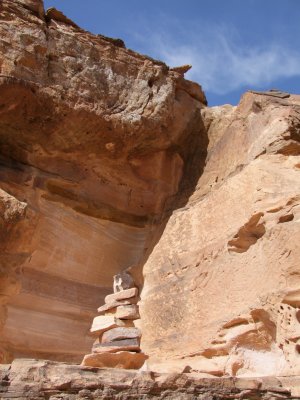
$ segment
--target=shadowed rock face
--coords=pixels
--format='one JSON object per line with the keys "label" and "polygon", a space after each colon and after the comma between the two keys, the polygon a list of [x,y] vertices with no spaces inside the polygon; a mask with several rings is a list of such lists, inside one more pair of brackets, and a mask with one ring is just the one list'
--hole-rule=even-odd
{"label": "shadowed rock face", "polygon": [[[171,210],[175,201],[183,202],[195,183],[195,173],[188,178],[189,185],[179,200],[176,196],[183,175],[188,176],[194,158],[195,144],[205,141],[205,132],[201,120],[200,111],[206,101],[200,86],[184,79],[181,71],[172,71],[164,64],[128,50],[118,41],[83,31],[60,13],[53,9],[45,14],[42,1],[20,0],[16,1],[4,0],[0,6],[0,84],[1,88],[0,111],[0,186],[18,200],[27,202],[28,218],[21,235],[27,242],[27,257],[19,259],[18,294],[10,298],[7,305],[7,317],[1,333],[1,345],[5,352],[4,362],[19,356],[30,356],[81,362],[83,355],[91,348],[92,340],[88,335],[89,326],[98,306],[111,289],[113,275],[133,265],[140,265],[165,210]],[[141,268],[136,268],[136,282],[141,283]],[[1,287],[6,283],[1,279]],[[205,145],[201,151],[205,154]]]}
{"label": "shadowed rock face", "polygon": [[[20,288],[20,283],[18,277],[20,274],[20,266],[29,256],[27,249],[28,242],[23,235],[23,229],[25,224],[28,234],[30,229],[30,222],[26,221],[26,203],[19,201],[15,198],[2,190],[0,190],[0,251],[1,249],[0,258],[0,330],[2,330],[7,321],[7,304],[12,296],[16,294]],[[0,345],[0,363],[5,362],[8,356],[6,348]]]}

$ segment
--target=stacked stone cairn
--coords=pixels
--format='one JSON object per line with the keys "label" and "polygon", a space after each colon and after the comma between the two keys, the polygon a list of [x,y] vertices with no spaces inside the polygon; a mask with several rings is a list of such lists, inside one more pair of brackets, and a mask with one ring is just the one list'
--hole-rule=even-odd
{"label": "stacked stone cairn", "polygon": [[98,308],[100,315],[94,318],[90,331],[92,335],[97,336],[92,348],[92,353],[85,356],[82,362],[83,366],[107,368],[140,369],[148,357],[141,352],[140,345],[141,333],[139,329],[135,327],[133,321],[140,318],[138,304],[138,289],[135,285],[133,279],[127,271],[114,276],[114,282],[113,287],[114,293],[106,296],[104,305]]}

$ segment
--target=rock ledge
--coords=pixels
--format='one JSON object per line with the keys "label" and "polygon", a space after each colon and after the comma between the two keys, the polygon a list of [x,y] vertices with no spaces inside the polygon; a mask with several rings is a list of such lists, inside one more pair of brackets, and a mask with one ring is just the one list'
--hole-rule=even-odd
{"label": "rock ledge", "polygon": [[236,378],[229,377],[221,378],[209,378],[197,376],[188,373],[174,374],[157,374],[147,371],[117,370],[83,367],[50,361],[27,359],[17,359],[10,365],[0,365],[0,399],[7,399],[66,399],[143,399],[147,398],[156,399],[245,399],[300,399],[300,376],[288,377]]}

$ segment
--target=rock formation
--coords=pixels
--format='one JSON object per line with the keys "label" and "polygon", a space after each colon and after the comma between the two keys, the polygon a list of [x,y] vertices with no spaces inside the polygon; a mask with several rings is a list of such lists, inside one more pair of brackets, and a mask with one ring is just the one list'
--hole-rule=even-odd
{"label": "rock formation", "polygon": [[[299,265],[300,175],[300,97],[276,90],[245,93],[238,106],[208,107],[200,86],[183,78],[189,65],[171,68],[160,62],[127,49],[121,40],[87,33],[54,8],[45,13],[41,0],[2,0],[0,7],[0,163],[1,271],[0,278],[0,347],[2,364],[24,357],[79,363],[92,350],[81,367],[51,362],[15,361],[11,367],[1,368],[3,399],[18,390],[24,394],[27,389],[36,396],[34,385],[26,387],[26,374],[36,383],[35,371],[39,366],[44,371],[43,396],[81,396],[80,390],[91,390],[84,380],[98,390],[115,393],[109,377],[101,389],[96,388],[92,375],[101,373],[92,366],[138,368],[148,356],[142,372],[113,371],[110,376],[128,386],[128,382],[137,382],[131,394],[142,393],[160,396],[166,390],[183,393],[205,397],[213,394],[198,390],[205,383],[192,379],[206,379],[220,396],[262,396],[272,392],[265,380],[249,380],[241,390],[234,383],[250,377],[277,376],[274,398],[296,398],[298,384],[300,348],[300,270]],[[92,329],[99,337],[94,345],[88,329],[95,316]],[[64,382],[58,375],[69,373],[77,377]],[[114,274],[113,294],[109,294]],[[280,395],[279,382],[285,387]],[[163,376],[165,372],[180,374]]]}
{"label": "rock formation", "polygon": [[91,400],[108,399],[118,400],[129,399],[137,399],[198,400],[211,400],[230,399],[254,400],[300,399],[299,380],[288,377],[240,378],[225,377],[214,379],[202,378],[189,373],[177,374],[154,374],[149,372],[118,369],[103,369],[83,367],[50,361],[38,360],[19,360],[14,361],[11,366],[0,365],[0,393],[1,399],[22,399],[39,400],[44,399],[59,400],[68,400],[87,399]]}
{"label": "rock formation", "polygon": [[[225,374],[243,376],[296,375],[300,373],[299,362],[300,325],[299,320],[300,295],[299,264],[300,248],[298,244],[300,212],[300,97],[272,91],[264,93],[246,93],[237,107],[226,106],[203,109],[202,114],[207,129],[209,142],[207,158],[203,174],[199,178],[196,188],[185,207],[176,210],[168,221],[162,236],[143,267],[145,280],[140,307],[142,336],[142,348],[159,369],[178,369],[188,365],[193,370],[220,376]],[[166,292],[169,301],[162,301]]]}
{"label": "rock formation", "polygon": [[[0,332],[6,324],[7,314],[7,304],[12,296],[18,293],[20,289],[20,283],[18,277],[20,274],[20,265],[27,259],[29,255],[26,251],[26,247],[27,241],[24,237],[22,231],[24,224],[29,228],[30,224],[26,223],[26,203],[18,201],[17,199],[0,189],[0,234],[1,242],[0,247],[1,251],[0,256]],[[7,349],[0,344],[0,363],[5,363],[8,359]]]}
{"label": "rock formation", "polygon": [[[112,276],[135,264],[140,264],[154,232],[159,225],[164,209],[171,206],[183,175],[188,175],[195,145],[202,140],[200,109],[204,106],[205,98],[199,85],[184,80],[182,73],[169,70],[165,64],[128,50],[117,41],[83,31],[54,9],[44,14],[42,0],[3,0],[0,6],[0,81],[1,89],[0,112],[0,152],[1,158],[0,187],[21,201],[26,201],[30,224],[23,229],[23,241],[28,239],[28,257],[17,266],[22,272],[18,277],[18,294],[10,299],[7,306],[7,318],[0,340],[8,355],[7,360],[26,356],[80,362],[91,347],[93,339],[89,335],[89,327],[96,309],[110,291]],[[137,272],[137,284],[142,285],[141,272]]]}
{"label": "rock formation", "polygon": [[105,297],[105,305],[98,308],[98,312],[104,314],[94,318],[90,332],[97,337],[92,348],[92,353],[85,356],[81,365],[93,367],[107,368],[140,369],[148,357],[141,352],[140,345],[141,332],[138,328],[134,327],[134,321],[140,319],[139,308],[137,304],[138,296],[138,289],[134,286],[134,282],[130,274],[125,271],[114,276],[114,293]]}

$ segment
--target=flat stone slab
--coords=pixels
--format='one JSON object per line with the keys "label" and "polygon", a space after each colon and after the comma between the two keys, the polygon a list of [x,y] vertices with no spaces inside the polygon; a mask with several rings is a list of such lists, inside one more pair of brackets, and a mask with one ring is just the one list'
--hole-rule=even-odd
{"label": "flat stone slab", "polygon": [[113,353],[111,352],[129,351],[140,352],[140,343],[139,339],[135,338],[136,339],[127,339],[104,343],[97,343],[97,342],[93,345],[92,350],[93,353],[101,353],[108,352]]}
{"label": "flat stone slab", "polygon": [[115,317],[115,322],[118,328],[119,327],[124,327],[128,328],[130,327],[134,327],[134,323],[133,320],[120,319]]}
{"label": "flat stone slab", "polygon": [[137,296],[138,294],[138,289],[134,287],[129,289],[120,291],[106,296],[105,299],[105,304],[109,304],[113,302],[114,301],[118,301],[131,298]]}
{"label": "flat stone slab", "polygon": [[98,316],[93,319],[92,328],[91,326],[90,332],[93,333],[101,334],[101,333],[113,328],[117,327],[114,316],[112,315],[108,315],[110,316]]}
{"label": "flat stone slab", "polygon": [[126,306],[121,306],[117,307],[116,314],[116,318],[121,319],[127,319],[132,320],[139,319],[140,317],[139,313],[139,309],[137,305],[124,305]]}
{"label": "flat stone slab", "polygon": [[97,311],[100,313],[104,313],[105,312],[113,309],[119,306],[124,305],[136,304],[138,300],[138,298],[137,297],[133,297],[127,300],[113,301],[110,303],[102,305],[104,306],[99,307]]}
{"label": "flat stone slab", "polygon": [[84,366],[103,368],[110,368],[133,369],[137,369],[141,368],[146,360],[147,360],[148,356],[143,353],[137,353],[126,351],[122,351],[115,353],[94,353],[86,355],[83,360],[81,365]]}
{"label": "flat stone slab", "polygon": [[255,94],[271,96],[281,98],[286,98],[290,97],[290,93],[285,92],[275,89],[271,89],[267,91],[260,91],[250,90],[250,92]]}
{"label": "flat stone slab", "polygon": [[107,331],[103,333],[101,341],[103,343],[107,343],[115,341],[117,341],[125,339],[131,339],[140,338],[141,336],[141,332],[138,328],[134,327],[117,327],[119,328],[114,328]]}

